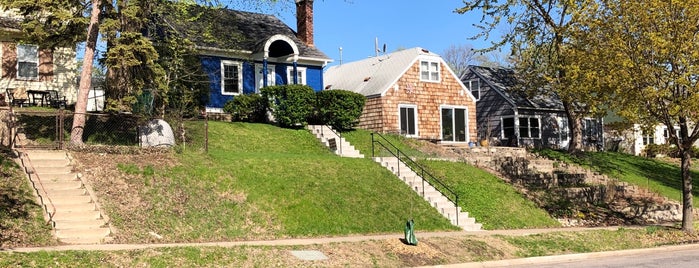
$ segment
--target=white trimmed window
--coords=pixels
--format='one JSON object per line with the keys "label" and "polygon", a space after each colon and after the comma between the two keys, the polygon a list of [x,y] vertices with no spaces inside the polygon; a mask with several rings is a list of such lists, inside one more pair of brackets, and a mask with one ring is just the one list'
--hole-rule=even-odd
{"label": "white trimmed window", "polygon": [[480,100],[481,96],[480,87],[480,81],[479,79],[476,79],[472,80],[466,81],[465,86],[469,89],[471,93],[477,101]]}
{"label": "white trimmed window", "polygon": [[242,63],[234,61],[221,61],[221,93],[224,95],[237,95],[242,93]]}
{"label": "white trimmed window", "polygon": [[540,139],[540,122],[538,117],[525,117],[519,116],[519,130],[520,138],[529,138]]}
{"label": "white trimmed window", "polygon": [[[303,85],[307,85],[306,80],[306,68],[304,67],[297,67],[297,71],[296,73],[298,78],[298,84]],[[288,84],[294,84],[294,75],[293,66],[289,66],[288,68],[287,66],[287,78]]]}
{"label": "white trimmed window", "polygon": [[507,139],[508,139],[515,136],[515,118],[510,116],[511,117],[502,117],[501,119],[502,133],[502,138]]}
{"label": "white trimmed window", "polygon": [[654,133],[652,132],[648,132],[644,131],[642,136],[643,144],[643,145],[654,144],[655,144]]}
{"label": "white trimmed window", "polygon": [[[255,76],[256,82],[255,86],[256,91],[254,92],[258,93],[261,92],[258,90],[265,86],[264,85],[263,64],[256,64],[255,67]],[[271,86],[276,85],[276,79],[275,65],[268,64],[267,67],[267,86]]]}
{"label": "white trimmed window", "polygon": [[417,105],[412,105],[403,104],[399,106],[399,118],[400,134],[410,137],[417,137],[418,134],[417,129]]}
{"label": "white trimmed window", "polygon": [[38,79],[39,73],[39,61],[38,46],[35,45],[19,44],[17,46],[17,79]]}
{"label": "white trimmed window", "polygon": [[421,81],[432,82],[439,82],[440,80],[440,67],[439,62],[435,61],[421,61],[420,64],[420,79]]}

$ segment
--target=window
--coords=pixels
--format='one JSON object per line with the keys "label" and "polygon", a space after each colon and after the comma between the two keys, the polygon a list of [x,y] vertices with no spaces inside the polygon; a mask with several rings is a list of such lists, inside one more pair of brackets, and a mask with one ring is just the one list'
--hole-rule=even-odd
{"label": "window", "polygon": [[[255,86],[256,92],[259,93],[259,89],[263,87],[264,87],[263,64],[256,64],[255,67],[255,77],[256,81]],[[271,86],[276,85],[276,79],[275,65],[268,64],[267,67],[267,86]]]}
{"label": "window", "polygon": [[569,136],[570,132],[569,127],[569,122],[567,117],[560,117],[559,120],[559,137],[561,141],[565,141],[569,140]]}
{"label": "window", "polygon": [[655,144],[654,139],[654,133],[649,133],[645,131],[644,130],[642,139],[643,141],[643,145],[654,144]]}
{"label": "window", "polygon": [[[663,127],[663,134],[665,141],[666,144],[672,144],[670,133],[667,128],[668,127]],[[680,137],[679,130],[678,128],[674,128],[675,132],[675,136],[679,139]]]}
{"label": "window", "polygon": [[481,95],[480,94],[480,80],[476,79],[474,80],[472,80],[466,81],[465,86],[470,90],[472,95],[474,96],[476,100],[480,100]]}
{"label": "window", "polygon": [[434,61],[421,61],[420,64],[420,80],[422,81],[435,82],[439,82],[440,79],[439,74],[439,63]]}
{"label": "window", "polygon": [[539,118],[535,117],[519,117],[519,132],[521,138],[540,138],[540,129]]}
{"label": "window", "polygon": [[515,124],[514,117],[504,117],[503,116],[501,126],[502,124],[502,138],[507,139],[508,139],[515,136]]}
{"label": "window", "polygon": [[22,79],[38,79],[38,71],[39,63],[38,46],[33,45],[17,44],[17,78]]}
{"label": "window", "polygon": [[584,118],[582,122],[582,128],[583,140],[586,141],[596,141],[598,136],[600,126],[597,120],[596,119],[588,118]]}
{"label": "window", "polygon": [[417,120],[416,122],[417,114],[417,106],[413,105],[399,105],[399,116],[400,134],[408,136],[417,136]]}
{"label": "window", "polygon": [[[297,73],[296,71],[298,78],[298,84],[305,85],[306,85],[306,68],[304,67],[297,67]],[[289,66],[291,67],[287,67],[287,84],[294,84],[294,77],[293,66]]]}
{"label": "window", "polygon": [[453,142],[468,142],[468,133],[467,110],[464,108],[448,107],[444,107],[441,109],[442,135],[442,141]]}
{"label": "window", "polygon": [[242,93],[242,65],[240,62],[226,61],[221,61],[221,87],[223,95],[236,95]]}

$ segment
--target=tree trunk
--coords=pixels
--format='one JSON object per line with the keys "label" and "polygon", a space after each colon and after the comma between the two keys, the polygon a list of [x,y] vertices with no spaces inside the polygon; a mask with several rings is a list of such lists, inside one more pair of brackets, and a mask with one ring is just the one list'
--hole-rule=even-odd
{"label": "tree trunk", "polygon": [[570,132],[570,141],[568,145],[568,152],[572,154],[578,153],[582,151],[582,128],[579,116],[570,102],[564,101],[563,100],[563,104],[568,121]]}
{"label": "tree trunk", "polygon": [[692,184],[692,179],[690,173],[691,158],[690,153],[691,147],[686,149],[683,145],[680,150],[681,156],[681,163],[682,189],[683,216],[682,223],[682,230],[688,233],[694,233],[693,224],[693,207]]}
{"label": "tree trunk", "polygon": [[98,28],[101,5],[101,0],[92,0],[92,8],[85,49],[78,94],[75,107],[73,123],[71,131],[71,145],[79,146],[83,145],[83,138],[84,126],[85,128],[87,102],[91,85],[92,70],[99,30]]}

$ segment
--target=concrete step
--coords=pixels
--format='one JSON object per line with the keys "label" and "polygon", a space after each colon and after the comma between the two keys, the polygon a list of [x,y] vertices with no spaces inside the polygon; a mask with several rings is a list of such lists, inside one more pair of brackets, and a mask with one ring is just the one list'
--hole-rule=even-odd
{"label": "concrete step", "polygon": [[41,167],[45,168],[52,167],[66,167],[70,165],[69,161],[65,159],[32,159],[31,162],[32,166],[37,167]]}
{"label": "concrete step", "polygon": [[101,219],[101,213],[95,210],[87,211],[59,211],[57,210],[54,214],[52,218],[57,221],[84,221]]}
{"label": "concrete step", "polygon": [[56,230],[56,235],[59,241],[66,243],[75,244],[95,244],[102,243],[111,233],[110,228],[88,228],[86,229],[76,229]]}
{"label": "concrete step", "polygon": [[54,196],[50,197],[51,200],[54,205],[68,205],[77,204],[92,203],[92,198],[88,195],[79,195],[75,196]]}
{"label": "concrete step", "polygon": [[83,188],[77,189],[54,189],[46,188],[45,190],[47,194],[48,194],[50,198],[69,197],[74,197],[87,195],[87,191]]}
{"label": "concrete step", "polygon": [[68,156],[65,152],[57,150],[32,150],[27,152],[27,154],[32,160],[47,159],[62,159],[69,160]]}
{"label": "concrete step", "polygon": [[78,180],[77,175],[76,173],[43,173],[37,172],[37,174],[42,181],[67,181]]}
{"label": "concrete step", "polygon": [[101,219],[92,219],[88,220],[55,220],[56,229],[68,230],[71,229],[79,229],[98,228],[105,227],[106,223]]}
{"label": "concrete step", "polygon": [[69,174],[73,172],[72,167],[68,166],[58,167],[48,167],[36,166],[35,164],[34,168],[37,174]]}
{"label": "concrete step", "polygon": [[83,187],[83,186],[82,182],[78,180],[54,181],[43,181],[43,179],[40,183],[47,191],[52,190],[62,190],[79,189]]}
{"label": "concrete step", "polygon": [[60,203],[58,204],[54,204],[54,206],[58,212],[70,212],[89,211],[96,211],[96,207],[95,203]]}

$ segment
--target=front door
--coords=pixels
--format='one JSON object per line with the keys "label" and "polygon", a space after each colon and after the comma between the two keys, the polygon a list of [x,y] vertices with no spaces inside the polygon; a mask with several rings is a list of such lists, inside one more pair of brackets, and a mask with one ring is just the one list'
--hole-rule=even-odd
{"label": "front door", "polygon": [[441,137],[442,141],[447,142],[468,142],[468,130],[467,111],[465,108],[455,107],[441,107],[441,127],[442,133]]}

